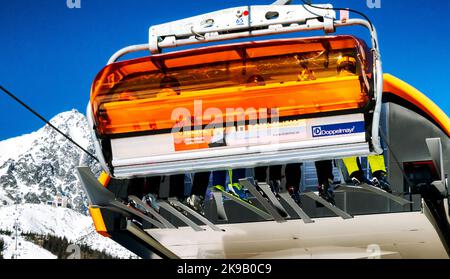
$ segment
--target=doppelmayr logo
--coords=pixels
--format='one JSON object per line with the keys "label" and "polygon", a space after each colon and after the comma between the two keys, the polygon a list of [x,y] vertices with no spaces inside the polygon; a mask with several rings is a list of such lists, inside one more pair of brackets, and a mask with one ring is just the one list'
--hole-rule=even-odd
{"label": "doppelmayr logo", "polygon": [[365,132],[364,125],[365,127],[364,122],[354,122],[350,123],[346,123],[327,125],[313,126],[312,129],[312,133],[313,137],[325,137],[330,136],[347,135],[352,134],[361,133]]}

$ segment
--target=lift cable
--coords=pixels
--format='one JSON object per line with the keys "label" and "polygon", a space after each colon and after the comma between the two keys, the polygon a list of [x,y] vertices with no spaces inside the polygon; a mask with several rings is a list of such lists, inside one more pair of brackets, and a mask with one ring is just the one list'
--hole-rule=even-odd
{"label": "lift cable", "polygon": [[40,114],[33,109],[17,97],[12,93],[0,85],[0,90],[13,99],[29,111],[48,125],[53,129],[64,137],[84,152],[96,161],[100,162],[98,158],[90,152],[88,151],[70,137],[52,124]]}

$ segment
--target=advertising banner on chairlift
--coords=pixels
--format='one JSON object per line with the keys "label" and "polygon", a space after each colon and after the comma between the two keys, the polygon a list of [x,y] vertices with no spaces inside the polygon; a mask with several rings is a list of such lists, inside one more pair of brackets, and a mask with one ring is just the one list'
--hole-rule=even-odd
{"label": "advertising banner on chairlift", "polygon": [[223,152],[227,153],[245,152],[251,149],[254,150],[260,147],[265,150],[269,149],[275,151],[280,148],[285,149],[291,145],[297,147],[316,147],[365,141],[365,124],[363,114],[344,115],[309,119],[290,120],[271,123],[259,123],[252,125],[246,125],[217,128],[207,128],[189,131],[182,131],[174,133],[160,134],[121,139],[115,139],[111,141],[116,160],[125,160],[140,157],[147,156],[157,160],[161,159],[165,156],[177,156],[177,154],[194,158],[200,158],[204,152],[215,150],[218,157]]}
{"label": "advertising banner on chairlift", "polygon": [[188,131],[184,131],[173,134],[174,151],[176,152],[212,148],[241,147],[263,145],[275,145],[292,142],[317,140],[324,139],[331,137],[336,137],[360,135],[365,133],[365,124],[362,115],[353,115],[345,117],[329,117],[314,119],[307,119],[281,121],[273,123],[265,123],[250,125],[241,125],[229,127]]}
{"label": "advertising banner on chairlift", "polygon": [[173,134],[175,146],[175,151],[179,151],[192,150],[206,148],[231,147],[274,144],[303,140],[307,138],[306,120],[293,120],[273,123],[264,123],[252,125],[244,125],[204,130],[185,131],[179,133]]}

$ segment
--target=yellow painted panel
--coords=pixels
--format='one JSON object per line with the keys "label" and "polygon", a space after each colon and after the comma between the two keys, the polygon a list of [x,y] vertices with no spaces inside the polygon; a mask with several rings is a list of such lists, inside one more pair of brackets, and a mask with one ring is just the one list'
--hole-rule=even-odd
{"label": "yellow painted panel", "polygon": [[102,216],[101,212],[99,208],[92,208],[92,207],[88,209],[93,220],[96,231],[101,235],[105,237],[110,237],[110,236],[107,231],[107,229]]}

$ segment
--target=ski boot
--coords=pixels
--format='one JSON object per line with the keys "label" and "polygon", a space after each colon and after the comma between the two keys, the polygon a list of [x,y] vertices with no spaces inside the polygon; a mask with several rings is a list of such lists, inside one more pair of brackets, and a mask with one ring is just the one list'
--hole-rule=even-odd
{"label": "ski boot", "polygon": [[247,190],[244,188],[238,183],[233,183],[228,185],[229,191],[231,193],[243,200],[247,202],[248,202],[248,197]]}
{"label": "ski boot", "polygon": [[327,183],[319,186],[318,191],[319,189],[319,196],[325,200],[333,205],[335,205],[335,196],[333,188],[331,185],[332,185],[332,181],[330,181]]}
{"label": "ski boot", "polygon": [[300,206],[301,206],[301,200],[299,192],[299,190],[292,186],[288,186],[287,188],[289,193],[291,197],[294,201],[296,203]]}
{"label": "ski boot", "polygon": [[280,191],[280,189],[281,181],[277,180],[271,180],[269,183],[270,188],[273,193],[277,196]]}
{"label": "ski boot", "polygon": [[192,195],[188,197],[187,198],[185,202],[190,208],[202,215],[205,215],[204,206],[204,196]]}
{"label": "ski boot", "polygon": [[[269,185],[270,190],[278,201],[282,200],[281,199],[280,194],[279,196],[281,181],[277,180],[271,180],[268,185]],[[255,181],[255,182],[258,187],[256,187],[258,191],[269,204],[273,203],[272,202],[270,199],[259,185],[257,181]],[[283,214],[285,213],[280,213]]]}
{"label": "ski boot", "polygon": [[158,212],[160,211],[160,207],[157,202],[157,197],[155,195],[151,194],[148,194],[143,197],[143,202],[147,203],[148,205],[156,211]]}
{"label": "ski boot", "polygon": [[386,178],[387,174],[383,171],[378,171],[373,173],[373,177],[371,183],[372,181],[373,186],[377,187],[389,193],[392,193],[392,191],[389,183]]}
{"label": "ski boot", "polygon": [[367,184],[371,186],[373,186],[373,185],[372,181],[369,180],[365,177],[364,172],[359,170],[360,171],[357,171],[353,172],[350,176],[352,182],[355,186],[359,186],[362,184]]}

